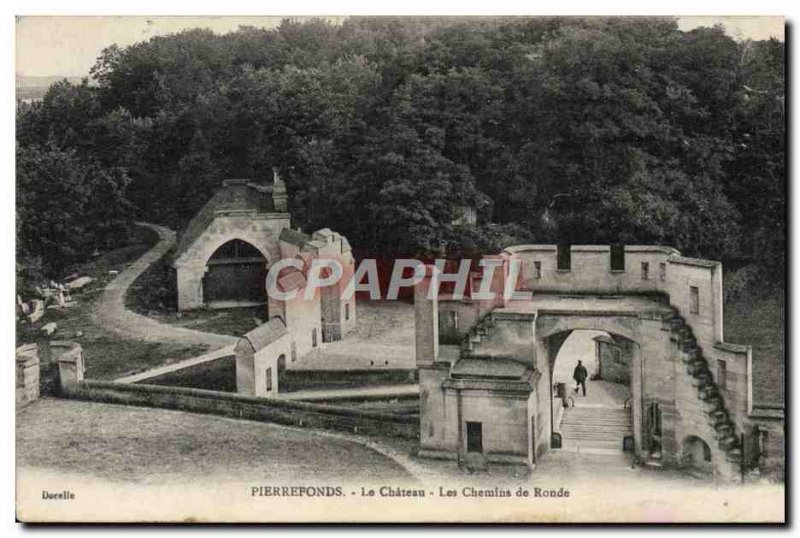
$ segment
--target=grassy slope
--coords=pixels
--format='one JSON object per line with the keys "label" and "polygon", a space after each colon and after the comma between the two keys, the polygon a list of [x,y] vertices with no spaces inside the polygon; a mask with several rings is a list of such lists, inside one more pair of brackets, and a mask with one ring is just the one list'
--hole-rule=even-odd
{"label": "grassy slope", "polygon": [[[40,328],[51,320],[57,323],[58,329],[52,339],[77,341],[83,347],[86,364],[86,376],[95,379],[111,379],[162,364],[195,356],[205,351],[205,346],[182,346],[170,344],[150,343],[120,337],[94,324],[91,318],[92,305],[102,292],[103,288],[113,277],[108,270],[120,270],[143,254],[158,240],[154,233],[139,227],[133,227],[125,244],[100,256],[96,259],[76,266],[70,271],[98,279],[83,291],[72,295],[78,305],[65,309],[48,309],[42,319],[33,325],[17,324],[17,343],[32,342],[40,338]],[[42,368],[46,370],[48,365],[42,363]],[[83,335],[76,337],[79,330]]]}
{"label": "grassy slope", "polygon": [[42,399],[20,411],[17,416],[17,464],[19,468],[41,468],[92,476],[116,482],[157,483],[179,482],[183,484],[191,480],[295,483],[300,479],[313,477],[314,484],[322,484],[326,481],[340,481],[343,476],[356,476],[364,482],[406,480],[412,478],[400,465],[380,454],[357,443],[329,436],[321,437],[313,431],[305,431],[262,423],[168,410],[66,400]]}

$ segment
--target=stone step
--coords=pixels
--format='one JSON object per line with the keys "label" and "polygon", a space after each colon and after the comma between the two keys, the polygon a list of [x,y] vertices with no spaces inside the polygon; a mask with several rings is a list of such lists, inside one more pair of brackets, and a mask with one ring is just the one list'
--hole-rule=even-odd
{"label": "stone step", "polygon": [[582,426],[599,428],[614,427],[626,427],[631,424],[630,420],[599,421],[589,421],[591,420],[582,421],[571,419],[562,419],[561,426],[569,425],[573,425],[577,427]]}
{"label": "stone step", "polygon": [[631,430],[630,424],[622,424],[610,426],[583,427],[572,424],[562,424],[560,430],[563,432],[569,431],[574,432],[595,433],[602,434],[612,432],[627,432]]}
{"label": "stone step", "polygon": [[628,436],[631,435],[631,431],[607,432],[597,433],[575,432],[567,430],[561,430],[561,436],[564,440],[571,441],[596,441],[600,442],[604,441],[613,442],[620,442]]}
{"label": "stone step", "polygon": [[630,421],[600,422],[584,422],[566,421],[562,420],[561,424],[562,428],[567,427],[594,429],[621,428],[630,428]]}
{"label": "stone step", "polygon": [[572,424],[576,426],[591,426],[600,427],[629,426],[631,422],[630,419],[620,420],[575,420],[574,418],[566,419],[567,418],[561,420],[561,424]]}
{"label": "stone step", "polygon": [[570,411],[565,413],[563,420],[581,422],[603,422],[608,421],[629,422],[630,418],[628,414],[622,415],[606,415],[600,416],[590,413],[576,413],[571,409]]}
{"label": "stone step", "polygon": [[567,422],[561,421],[561,430],[572,428],[572,429],[589,430],[597,430],[601,431],[625,429],[630,429],[631,425],[629,421],[623,422],[593,424],[589,424],[573,422]]}
{"label": "stone step", "polygon": [[562,421],[561,424],[562,428],[568,427],[584,429],[597,429],[601,430],[610,429],[630,428],[631,424],[630,421],[618,422],[596,423],[586,423],[570,421]]}

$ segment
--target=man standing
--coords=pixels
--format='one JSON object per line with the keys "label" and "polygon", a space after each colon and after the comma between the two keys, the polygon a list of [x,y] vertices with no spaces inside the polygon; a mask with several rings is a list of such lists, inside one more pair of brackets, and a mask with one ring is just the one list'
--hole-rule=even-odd
{"label": "man standing", "polygon": [[577,394],[579,385],[582,389],[582,393],[585,398],[586,394],[586,387],[585,382],[588,375],[586,368],[582,365],[582,361],[578,360],[577,366],[575,368],[573,374],[573,378],[576,382],[575,391]]}

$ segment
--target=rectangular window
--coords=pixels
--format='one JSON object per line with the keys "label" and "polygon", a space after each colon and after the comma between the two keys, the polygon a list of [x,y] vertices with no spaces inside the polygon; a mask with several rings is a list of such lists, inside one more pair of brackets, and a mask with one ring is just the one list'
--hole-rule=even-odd
{"label": "rectangular window", "polygon": [[541,277],[541,262],[539,261],[534,261],[534,278],[536,279],[540,279]]}
{"label": "rectangular window", "polygon": [[350,318],[350,305],[351,304],[347,303],[345,305],[345,320],[349,320]]}
{"label": "rectangular window", "polygon": [[641,276],[642,280],[648,280],[649,278],[649,262],[642,262],[641,265]]}
{"label": "rectangular window", "polygon": [[266,368],[265,387],[267,392],[271,391],[272,389],[272,368],[268,368],[267,370]]}
{"label": "rectangular window", "polygon": [[296,361],[296,342],[292,340],[291,345],[291,352],[290,350],[291,356],[291,361],[294,362]]}
{"label": "rectangular window", "polygon": [[622,362],[620,349],[616,348],[612,348],[613,363],[617,364],[621,364]]}
{"label": "rectangular window", "polygon": [[717,376],[716,381],[717,387],[721,390],[727,390],[727,368],[726,361],[717,359]]}
{"label": "rectangular window", "polygon": [[694,286],[690,286],[690,313],[695,314],[699,314],[700,310],[699,299],[699,288]]}
{"label": "rectangular window", "polygon": [[482,441],[482,423],[478,422],[466,422],[467,438],[467,451],[481,453],[483,452]]}
{"label": "rectangular window", "polygon": [[660,262],[659,265],[659,277],[661,281],[666,281],[666,270],[667,270],[665,262]]}
{"label": "rectangular window", "polygon": [[571,271],[571,245],[567,244],[559,244],[557,247],[557,269],[561,271]]}
{"label": "rectangular window", "polygon": [[625,271],[625,252],[624,245],[618,244],[614,244],[610,246],[610,265],[611,271]]}
{"label": "rectangular window", "polygon": [[315,328],[313,329],[312,330],[312,347],[317,347],[317,329]]}

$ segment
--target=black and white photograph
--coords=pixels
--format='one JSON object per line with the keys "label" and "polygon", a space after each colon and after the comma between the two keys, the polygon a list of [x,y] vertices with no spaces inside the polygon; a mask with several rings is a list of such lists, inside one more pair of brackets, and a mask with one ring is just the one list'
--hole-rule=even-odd
{"label": "black and white photograph", "polygon": [[300,16],[16,15],[14,179],[6,194],[14,210],[14,289],[16,518],[20,523],[781,523],[786,521],[788,209],[787,128],[787,22],[781,14],[757,16],[403,16],[321,15]]}

